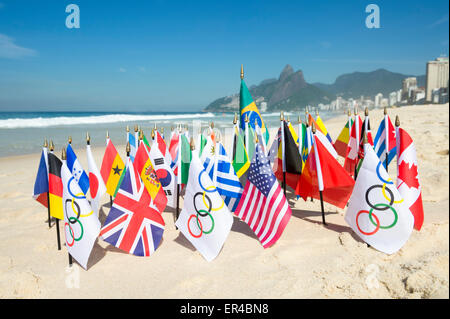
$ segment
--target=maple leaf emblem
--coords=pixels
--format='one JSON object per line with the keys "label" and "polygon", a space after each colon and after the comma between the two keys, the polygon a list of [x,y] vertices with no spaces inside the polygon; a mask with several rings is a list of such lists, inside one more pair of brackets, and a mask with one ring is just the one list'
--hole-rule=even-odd
{"label": "maple leaf emblem", "polygon": [[401,180],[410,188],[414,188],[418,189],[420,186],[418,178],[418,170],[417,165],[412,164],[410,168],[409,164],[404,161],[399,165],[399,173],[398,175]]}

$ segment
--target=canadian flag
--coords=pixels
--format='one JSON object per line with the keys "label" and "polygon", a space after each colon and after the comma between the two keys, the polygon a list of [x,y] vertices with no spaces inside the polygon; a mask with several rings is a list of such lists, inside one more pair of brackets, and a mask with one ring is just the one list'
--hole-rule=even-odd
{"label": "canadian flag", "polygon": [[424,215],[421,191],[418,173],[418,165],[415,146],[414,146],[413,141],[409,134],[401,128],[397,127],[396,130],[396,141],[398,169],[397,170],[397,187],[405,202],[405,204],[410,210],[414,217],[414,228],[419,231],[423,225]]}

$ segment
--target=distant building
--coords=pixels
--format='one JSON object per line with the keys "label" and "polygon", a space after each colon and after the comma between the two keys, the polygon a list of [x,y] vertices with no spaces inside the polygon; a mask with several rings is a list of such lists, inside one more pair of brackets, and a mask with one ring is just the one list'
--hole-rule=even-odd
{"label": "distant building", "polygon": [[407,103],[411,103],[411,91],[417,88],[417,78],[415,77],[408,77],[410,78],[405,78],[402,82],[402,92],[401,101],[406,101]]}
{"label": "distant building", "polygon": [[381,101],[383,97],[383,94],[382,93],[378,93],[375,97],[375,99],[374,104],[376,108],[379,108],[381,105]]}
{"label": "distant building", "polygon": [[401,89],[397,91],[397,102],[399,105],[402,101],[402,89]]}
{"label": "distant building", "polygon": [[260,111],[262,112],[266,112],[267,110],[267,102],[261,102],[260,107]]}
{"label": "distant building", "polygon": [[389,105],[389,99],[387,98],[382,98],[380,102],[380,106],[381,108],[388,107]]}
{"label": "distant building", "polygon": [[449,77],[449,57],[440,57],[434,61],[430,61],[427,63],[426,82],[426,102],[434,102],[434,95],[433,93],[435,89],[446,88],[448,93]]}
{"label": "distant building", "polygon": [[425,101],[425,95],[426,97],[425,89],[424,87],[420,87],[415,89],[411,91],[411,97],[412,103],[417,104],[423,104]]}
{"label": "distant building", "polygon": [[397,92],[391,92],[389,95],[389,106],[392,106],[397,104]]}

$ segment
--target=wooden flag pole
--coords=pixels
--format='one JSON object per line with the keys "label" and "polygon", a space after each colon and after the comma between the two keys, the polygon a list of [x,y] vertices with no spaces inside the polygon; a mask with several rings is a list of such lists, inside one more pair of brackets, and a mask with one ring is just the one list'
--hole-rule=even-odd
{"label": "wooden flag pole", "polygon": [[[63,146],[62,153],[61,157],[62,161],[66,161],[67,157],[66,154],[66,150]],[[72,257],[70,253],[68,253],[69,262],[69,266],[71,267],[73,263]],[[89,146],[90,140],[89,135],[87,132],[87,142]],[[59,231],[58,232],[59,234]]]}
{"label": "wooden flag pole", "polygon": [[[320,200],[321,207],[322,221],[325,226],[328,224],[326,224],[325,215],[324,207],[323,196],[323,191],[321,190],[319,190]],[[312,122],[311,129],[314,137],[316,132],[316,128],[314,122]],[[317,152],[318,151],[316,149],[315,152]],[[318,154],[316,153],[317,155],[315,156],[318,156]],[[318,164],[317,162],[316,165]]]}

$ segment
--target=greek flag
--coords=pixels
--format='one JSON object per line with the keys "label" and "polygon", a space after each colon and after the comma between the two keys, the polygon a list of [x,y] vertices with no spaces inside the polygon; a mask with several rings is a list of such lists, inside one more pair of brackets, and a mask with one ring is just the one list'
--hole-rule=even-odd
{"label": "greek flag", "polygon": [[[388,166],[396,155],[396,148],[395,129],[392,124],[389,117],[387,117],[381,121],[381,122],[374,140],[374,148],[375,152],[379,158],[383,166],[386,168],[386,161],[385,163],[386,156],[386,152],[387,144],[389,149],[388,154]],[[386,126],[388,126],[390,130],[386,130]]]}
{"label": "greek flag", "polygon": [[210,177],[223,199],[225,203],[232,212],[237,208],[239,200],[243,191],[243,188],[236,174],[229,158],[223,145],[219,141],[214,145],[213,141],[208,136],[208,141],[203,151],[201,159],[205,171]]}

